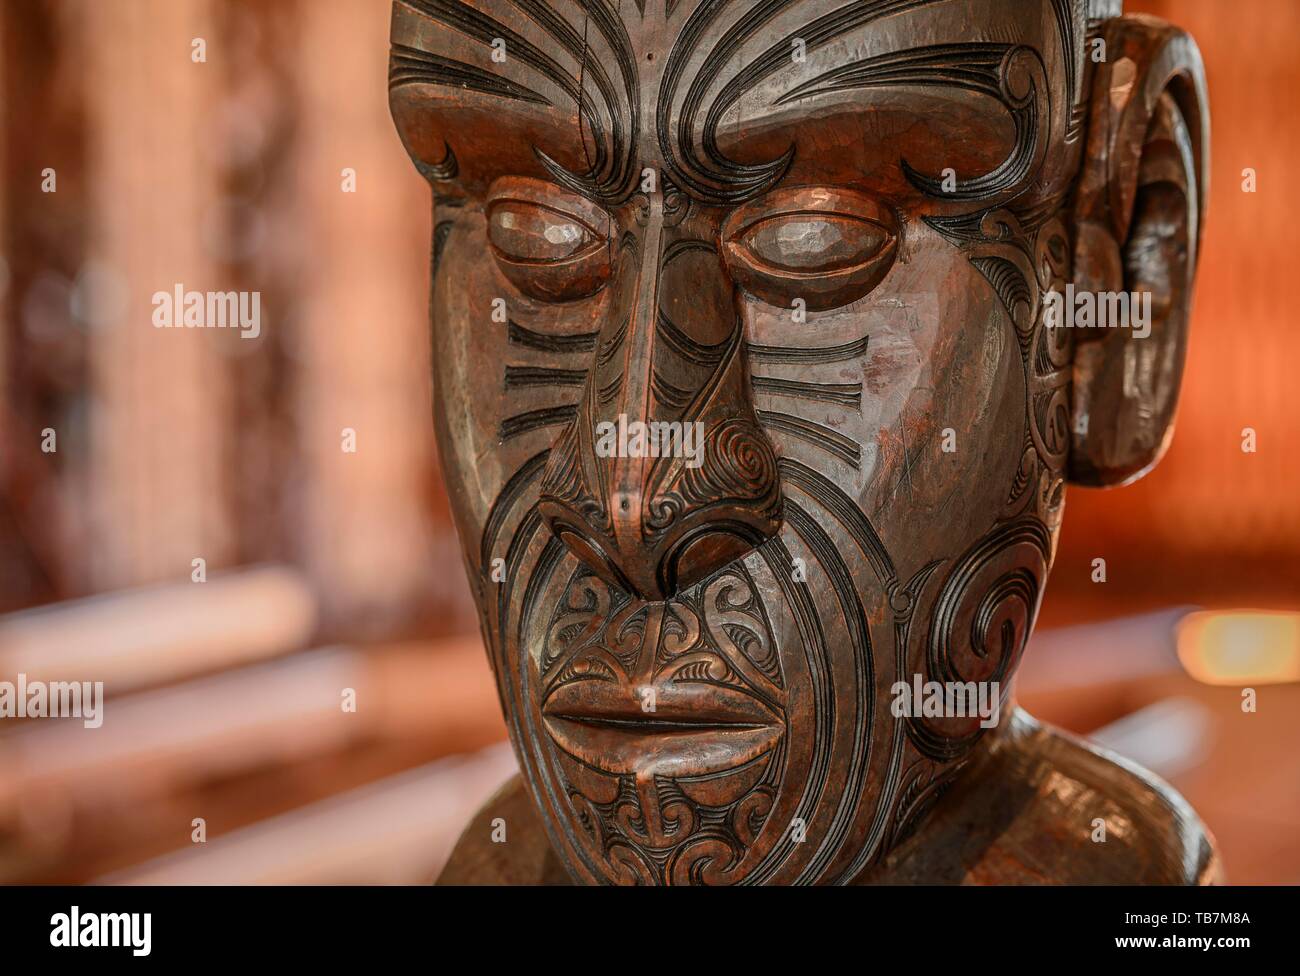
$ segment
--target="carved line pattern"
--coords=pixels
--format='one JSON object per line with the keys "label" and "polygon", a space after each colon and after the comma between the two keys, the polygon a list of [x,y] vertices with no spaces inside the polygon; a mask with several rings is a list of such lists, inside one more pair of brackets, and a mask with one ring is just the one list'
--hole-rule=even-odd
{"label": "carved line pattern", "polygon": [[[697,519],[707,510],[741,506],[761,520],[780,522],[781,496],[774,449],[761,429],[750,418],[730,416],[713,426],[705,439],[703,461],[699,467],[685,467],[679,459],[662,457],[655,460],[647,483],[649,500],[642,538],[651,543],[674,530],[683,511],[695,510]],[[742,368],[743,330],[738,319],[729,337],[716,344],[704,346],[687,336],[661,312],[657,319],[657,336],[686,360],[712,370],[682,418],[686,422],[705,414],[727,375]],[[725,529],[756,544],[763,540],[753,527],[742,521],[726,521]],[[681,554],[694,537],[688,533],[675,543],[673,553]],[[659,571],[673,564],[674,559],[666,556]]]}
{"label": "carved line pattern", "polygon": [[576,416],[577,404],[567,404],[558,406],[533,410],[508,417],[501,421],[498,430],[499,439],[505,440],[546,427],[556,426],[570,422]]}
{"label": "carved line pattern", "polygon": [[1065,63],[1067,101],[1069,106],[1065,134],[1065,143],[1077,142],[1086,113],[1086,104],[1079,68],[1079,53],[1076,48],[1082,15],[1079,9],[1080,3],[1087,0],[1052,0],[1053,10],[1057,25]]}
{"label": "carved line pattern", "polygon": [[[712,204],[737,203],[766,191],[786,173],[796,150],[792,144],[781,156],[764,164],[743,164],[727,158],[718,147],[717,130],[723,116],[744,95],[787,66],[792,42],[797,36],[812,51],[878,19],[947,0],[856,0],[817,18],[764,50],[724,83],[704,113],[698,153],[693,141],[704,99],[741,47],[792,5],[790,0],[759,0],[721,34],[686,89],[674,134],[670,125],[671,111],[690,61],[723,12],[734,7],[730,0],[703,0],[683,25],[667,60],[657,99],[655,132],[670,181]],[[590,128],[596,156],[585,173],[574,173],[534,146],[534,152],[558,183],[606,203],[622,203],[635,191],[635,148],[641,123],[637,62],[619,10],[608,0],[585,0],[581,32],[544,0],[510,0],[581,66],[576,78],[535,45],[486,14],[455,0],[400,0],[403,4],[485,45],[501,37],[517,59],[563,91],[578,107],[580,138],[586,153],[584,126]],[[1017,142],[1010,156],[993,172],[959,184],[956,192],[942,193],[941,182],[921,175],[903,162],[908,177],[923,190],[957,200],[987,199],[1016,184],[1032,167],[1046,146],[1039,130],[1047,110],[1045,75],[1040,55],[1030,48],[974,44],[939,46],[889,54],[837,68],[781,97],[778,103],[833,88],[891,84],[948,83],[984,91],[1002,99],[1014,115]],[[395,47],[390,85],[421,83],[460,87],[519,100],[551,104],[542,94],[477,67],[400,45]],[[1073,0],[1052,0],[1067,74],[1066,142],[1076,140],[1083,118],[1076,47],[1079,28]],[[622,95],[587,41],[587,20],[593,22],[618,67]],[[996,91],[989,91],[989,66],[978,63],[997,47],[1005,51]],[[601,114],[584,88],[588,73],[606,111]]]}
{"label": "carved line pattern", "polygon": [[[922,568],[905,584],[900,582],[889,554],[869,521],[854,501],[829,479],[799,461],[783,457],[780,467],[785,484],[800,490],[843,529],[867,559],[884,588],[894,612],[895,675],[905,674],[913,613],[920,593],[941,563],[937,560]],[[881,784],[880,802],[864,843],[851,862],[831,883],[848,885],[889,849],[897,832],[893,829],[895,815],[889,801],[897,794],[901,780],[904,748],[908,738],[899,723],[894,723],[886,772]]]}
{"label": "carved line pattern", "polygon": [[[444,141],[444,156],[438,163],[429,164],[416,160],[416,169],[429,181],[446,181],[454,179],[459,174],[459,167],[456,157],[449,144]],[[448,199],[439,199],[435,193],[435,202],[445,206],[458,206],[463,204],[463,200],[458,198]]]}
{"label": "carved line pattern", "polygon": [[564,387],[581,386],[584,382],[587,374],[585,370],[544,367],[534,367],[507,365],[504,380],[504,387],[508,390],[523,388],[560,386]]}
{"label": "carved line pattern", "polygon": [[[630,194],[635,182],[634,150],[639,122],[639,84],[630,39],[616,9],[606,0],[589,0],[583,5],[584,15],[596,26],[619,68],[623,93],[622,102],[599,57],[592,57],[585,31],[579,32],[543,0],[512,0],[513,4],[547,33],[556,45],[581,65],[576,78],[551,57],[516,31],[459,0],[400,0],[405,5],[436,22],[489,47],[497,37],[504,40],[512,59],[536,72],[570,98],[577,107],[580,123],[590,130],[595,154],[586,173],[573,173],[536,147],[534,152],[558,183],[606,202],[622,200]],[[482,69],[419,52],[417,59],[404,48],[399,52],[401,82],[470,87],[463,81],[486,84]],[[473,88],[486,93],[551,104],[549,100],[522,86],[497,78],[498,88]],[[607,111],[601,114],[584,87],[588,74]],[[609,117],[611,130],[606,132],[604,118]],[[581,130],[579,134],[586,152],[586,141]],[[420,77],[412,76],[418,67]]]}
{"label": "carved line pattern", "polygon": [[503,98],[548,105],[550,101],[539,93],[508,80],[495,73],[461,62],[454,61],[400,44],[394,44],[389,75],[389,86],[394,89],[408,84],[422,84],[460,88]]}
{"label": "carved line pattern", "polygon": [[1041,164],[1047,149],[1047,134],[1043,123],[1048,111],[1048,90],[1046,70],[1038,53],[1031,48],[1016,46],[1006,50],[1002,56],[997,71],[1000,99],[1012,116],[1015,133],[1013,149],[1004,161],[991,172],[969,180],[958,180],[955,190],[945,191],[941,180],[923,176],[903,159],[901,166],[910,181],[920,189],[933,196],[953,200],[975,201],[995,197],[1024,184],[1028,175]]}
{"label": "carved line pattern", "polygon": [[699,343],[674,324],[662,309],[658,312],[656,337],[685,360],[697,366],[713,368],[724,358],[733,342],[733,337],[729,335],[717,343],[709,345]]}
{"label": "carved line pattern", "polygon": [[597,332],[580,333],[568,335],[556,335],[538,332],[527,328],[509,319],[507,331],[508,342],[542,352],[557,354],[570,354],[589,353],[595,349],[598,336]]}
{"label": "carved line pattern", "polygon": [[1063,494],[1063,472],[1069,444],[1069,393],[1072,332],[1045,328],[1043,295],[1050,290],[1063,288],[1068,268],[1068,235],[1059,216],[1065,198],[1057,196],[1028,207],[1007,206],[955,217],[930,217],[925,220],[950,241],[967,252],[974,267],[988,280],[1014,324],[1026,383],[1026,444],[1007,499],[1008,517],[1018,516],[1031,501],[1038,515],[1050,529],[1059,524]]}
{"label": "carved line pattern", "polygon": [[858,340],[838,346],[805,348],[752,344],[747,346],[750,359],[754,362],[799,365],[823,364],[858,359],[865,355],[868,345],[868,336]]}
{"label": "carved line pattern", "polygon": [[[675,681],[738,685],[783,714],[772,693],[782,687],[772,628],[758,598],[756,585],[742,564],[725,569],[664,608],[663,624],[647,630],[648,607],[611,594],[605,584],[582,569],[571,575],[562,604],[550,617],[543,655],[543,697],[566,682],[614,680],[614,669],[628,674],[635,663],[650,661],[654,673],[671,672]],[[608,804],[592,800],[569,782],[561,766],[552,759],[552,768],[589,839],[616,874],[620,867],[631,870],[630,877],[653,883],[700,883],[734,868],[767,818],[784,761],[784,749],[779,747],[741,767],[677,779],[655,777],[648,796],[636,787],[630,774],[605,771],[566,753],[570,761],[598,774],[618,778],[617,795]],[[729,803],[717,807],[693,800],[681,786],[740,775],[760,763],[767,764],[756,784]],[[651,829],[646,803],[657,806],[659,830]],[[579,851],[585,848],[567,820],[563,826]]]}
{"label": "carved line pattern", "polygon": [[[1005,676],[1013,671],[1027,638],[1039,601],[1052,546],[1046,527],[1036,516],[997,526],[963,555],[945,581],[932,615],[927,649],[928,679],[943,682],[967,682],[954,658],[954,653],[968,651],[981,660],[995,659],[996,665],[986,681],[1002,683]],[[909,737],[923,754],[937,761],[947,762],[964,755],[986,730],[978,725],[966,734],[948,735],[930,726],[922,718],[910,717],[906,725]],[[1025,620],[1023,633],[1002,615],[1015,609],[1016,603],[1022,608]],[[1006,564],[991,583],[977,589],[977,582]],[[970,611],[969,631],[959,632],[958,621]],[[1034,553],[1033,565],[1025,564],[1025,546]]]}
{"label": "carved line pattern", "polygon": [[861,463],[861,444],[820,423],[779,411],[757,410],[757,416],[762,423],[773,430],[798,438],[837,458],[855,468],[859,468]]}
{"label": "carved line pattern", "polygon": [[850,407],[860,411],[862,394],[862,383],[823,383],[799,381],[763,376],[752,376],[752,385],[755,392],[798,399],[836,404]]}
{"label": "carved line pattern", "polygon": [[490,562],[495,542],[511,509],[536,478],[540,478],[551,450],[547,449],[534,455],[521,465],[498,493],[491,506],[485,524],[480,547],[480,572],[484,572]]}
{"label": "carved line pattern", "polygon": [[787,65],[794,38],[803,39],[809,52],[880,17],[946,0],[858,0],[825,14],[767,48],[724,84],[706,111],[701,132],[702,158],[693,148],[693,134],[704,97],[728,64],[734,64],[738,49],[789,6],[789,0],[762,0],[744,11],[713,46],[689,86],[681,105],[674,141],[667,121],[688,63],[722,11],[735,8],[728,0],[703,0],[683,26],[666,66],[658,97],[656,132],[663,159],[675,181],[709,203],[736,203],[762,193],[782,178],[794,157],[794,146],[772,162],[755,165],[740,164],[722,155],[717,143],[717,129],[724,114],[745,94]]}
{"label": "carved line pattern", "polygon": [[903,783],[895,807],[889,835],[885,845],[886,849],[893,849],[908,839],[968,764],[966,760],[959,760],[937,768],[932,763],[921,761],[913,764],[903,775]]}
{"label": "carved line pattern", "polygon": [[[823,629],[806,584],[794,582],[789,570],[794,563],[790,552],[779,537],[774,537],[757,550],[778,583],[796,622],[812,685],[813,708],[820,720],[814,724],[814,738],[809,775],[794,816],[808,823],[821,800],[826,785],[831,759],[830,733],[834,726],[835,705],[829,677],[832,667]],[[742,880],[743,884],[762,885],[791,857],[796,843],[790,830],[786,830],[760,863]],[[809,879],[802,875],[794,883],[807,883]]]}
{"label": "carved line pattern", "polygon": [[865,792],[876,701],[876,682],[870,635],[865,612],[851,573],[833,542],[814,518],[798,505],[786,500],[786,517],[795,531],[814,554],[834,591],[850,635],[849,643],[858,665],[852,671],[864,685],[851,696],[851,700],[863,703],[865,707],[856,708],[853,718],[852,749],[845,787],[840,803],[818,851],[806,870],[808,878],[819,878],[843,844],[852,824],[858,800]]}

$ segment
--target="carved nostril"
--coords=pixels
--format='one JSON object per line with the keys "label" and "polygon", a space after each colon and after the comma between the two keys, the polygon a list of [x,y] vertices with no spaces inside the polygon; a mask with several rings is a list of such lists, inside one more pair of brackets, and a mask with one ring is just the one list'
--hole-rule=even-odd
{"label": "carved nostril", "polygon": [[[722,530],[709,530],[687,541],[671,559],[665,561],[664,589],[672,595],[708,577],[721,568],[742,558],[769,538],[768,534],[755,531],[742,533]],[[774,524],[773,532],[780,526]]]}
{"label": "carved nostril", "polygon": [[635,585],[609,557],[602,547],[583,530],[559,517],[546,519],[557,539],[577,558],[585,565],[608,583],[625,592],[641,595]]}
{"label": "carved nostril", "polygon": [[608,506],[588,485],[581,473],[587,466],[568,453],[579,439],[568,431],[557,441],[544,481],[538,509],[558,540],[578,559],[611,584],[646,600],[665,600],[761,546],[781,529],[782,500],[774,450],[756,421],[729,418],[708,430],[702,457],[697,467],[672,462],[647,476],[646,487],[655,486],[648,495],[623,491],[610,493]]}

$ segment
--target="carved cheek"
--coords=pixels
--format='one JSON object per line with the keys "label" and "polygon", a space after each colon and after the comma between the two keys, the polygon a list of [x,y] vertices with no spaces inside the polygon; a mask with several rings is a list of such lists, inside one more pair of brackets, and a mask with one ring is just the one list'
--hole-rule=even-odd
{"label": "carved cheek", "polygon": [[610,299],[607,291],[579,302],[550,306],[520,293],[490,257],[484,217],[468,210],[458,215],[440,244],[435,230],[436,263],[430,303],[435,434],[457,529],[465,539],[482,536],[493,499],[554,441],[567,412],[574,410],[594,346],[591,322],[603,319]]}
{"label": "carved cheek", "polygon": [[863,500],[863,510],[878,520],[885,541],[900,545],[905,541],[919,556],[944,557],[968,526],[980,524],[988,509],[999,510],[1015,474],[1025,442],[1025,382],[1014,325],[990,284],[963,252],[937,237],[917,233],[915,259],[897,269],[891,284],[895,287],[878,313],[864,365],[864,413],[871,411],[874,465]]}

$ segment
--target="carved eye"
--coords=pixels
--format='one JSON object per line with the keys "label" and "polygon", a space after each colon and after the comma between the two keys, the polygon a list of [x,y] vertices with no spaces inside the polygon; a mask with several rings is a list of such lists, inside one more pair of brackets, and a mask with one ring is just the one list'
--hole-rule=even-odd
{"label": "carved eye", "polygon": [[610,276],[609,218],[595,206],[556,187],[531,180],[512,180],[487,206],[488,237],[496,261],[507,278],[524,293],[544,301],[567,302],[592,295],[602,287]]}
{"label": "carved eye", "polygon": [[489,237],[494,247],[508,258],[517,261],[557,262],[570,258],[589,248],[596,237],[594,231],[579,220],[555,210],[516,200],[505,200],[495,204],[489,216]]}
{"label": "carved eye", "polygon": [[822,310],[842,306],[863,297],[882,280],[891,267],[897,248],[898,226],[892,213],[864,195],[852,191],[814,188],[796,188],[780,191],[735,211],[723,227],[723,247],[730,273],[740,286],[770,304],[787,306],[796,298],[803,298],[810,310]]}

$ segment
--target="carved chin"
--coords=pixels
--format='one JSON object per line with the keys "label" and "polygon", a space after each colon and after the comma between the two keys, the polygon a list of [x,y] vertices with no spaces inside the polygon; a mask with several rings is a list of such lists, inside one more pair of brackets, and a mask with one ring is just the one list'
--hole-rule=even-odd
{"label": "carved chin", "polygon": [[700,866],[714,884],[731,881],[759,834],[784,775],[787,686],[776,641],[753,579],[739,562],[670,601],[654,603],[625,597],[597,577],[583,573],[574,575],[550,621],[536,661],[545,750],[563,788],[562,829],[585,851],[602,880],[651,883],[684,882],[701,849],[711,852]]}
{"label": "carved chin", "polygon": [[[798,524],[667,601],[648,601],[630,596],[581,565],[539,527],[532,547],[537,562],[518,568],[524,597],[502,595],[502,608],[520,607],[498,656],[515,743],[557,852],[578,880],[619,883],[741,883],[834,881],[861,867],[859,853],[886,833],[890,749],[872,747],[876,736],[889,737],[887,708],[875,701],[875,691],[892,673],[876,675],[868,617],[882,621],[880,648],[893,659],[893,615],[885,586],[874,584],[871,560],[831,516],[821,517],[840,537],[835,544],[801,506],[813,502],[801,498],[792,510]],[[806,579],[834,580],[833,587],[809,586]]]}

